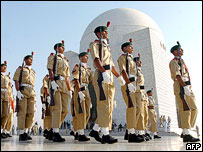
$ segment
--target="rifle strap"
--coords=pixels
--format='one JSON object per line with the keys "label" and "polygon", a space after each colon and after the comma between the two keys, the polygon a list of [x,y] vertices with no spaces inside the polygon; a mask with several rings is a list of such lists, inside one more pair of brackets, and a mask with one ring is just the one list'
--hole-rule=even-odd
{"label": "rifle strap", "polygon": [[[128,86],[126,83],[126,91],[128,98],[128,108],[134,107],[132,101],[131,97],[130,96],[130,92],[128,88]],[[126,72],[129,77],[129,64],[128,61],[129,63],[128,58],[128,53],[126,53]]]}

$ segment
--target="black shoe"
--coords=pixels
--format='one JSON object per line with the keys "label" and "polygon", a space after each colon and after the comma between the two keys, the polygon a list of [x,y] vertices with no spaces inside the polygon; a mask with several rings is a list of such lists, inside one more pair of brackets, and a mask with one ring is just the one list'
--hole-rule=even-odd
{"label": "black shoe", "polygon": [[46,139],[48,132],[48,130],[46,128],[43,133],[43,135]]}
{"label": "black shoe", "polygon": [[76,134],[74,136],[74,140],[78,140],[79,138],[78,132],[76,132]]}
{"label": "black shoe", "polygon": [[25,137],[26,135],[27,140],[32,140],[32,138],[28,133],[24,133]]}
{"label": "black shoe", "polygon": [[154,139],[157,139],[162,138],[160,136],[156,135],[154,135]]}
{"label": "black shoe", "polygon": [[13,137],[8,133],[6,133],[7,138],[8,137]]}
{"label": "black shoe", "polygon": [[64,137],[63,139],[59,133],[53,133],[53,141],[56,142],[64,142],[65,141]]}
{"label": "black shoe", "polygon": [[101,143],[103,144],[107,143],[112,144],[118,142],[118,141],[119,140],[115,139],[109,135],[103,135],[102,138]]}
{"label": "black shoe", "polygon": [[183,138],[183,133],[181,133],[180,137]]}
{"label": "black shoe", "polygon": [[146,135],[145,134],[143,135],[146,141],[149,141],[151,139]]}
{"label": "black shoe", "polygon": [[124,140],[128,140],[128,131],[127,128],[124,136]]}
{"label": "black shoe", "polygon": [[74,132],[72,130],[70,133],[71,136],[75,136]]}
{"label": "black shoe", "polygon": [[197,142],[201,140],[199,138],[195,138],[193,137],[189,134],[187,135],[183,135],[183,142]]}
{"label": "black shoe", "polygon": [[128,137],[128,142],[138,142],[139,143],[145,141],[143,140],[145,139],[141,138],[135,134],[129,134]]}
{"label": "black shoe", "polygon": [[152,137],[149,135],[151,134],[146,133],[145,136],[147,136],[151,141]]}
{"label": "black shoe", "polygon": [[28,140],[26,134],[25,136],[25,132],[24,134],[20,134],[19,137],[19,141],[27,141]]}
{"label": "black shoe", "polygon": [[46,135],[46,139],[51,140],[53,140],[53,129],[51,128],[48,132],[47,137]]}
{"label": "black shoe", "polygon": [[91,139],[87,137],[88,136],[83,135],[79,135],[78,137],[78,141],[89,141]]}
{"label": "black shoe", "polygon": [[138,137],[142,139],[144,141],[146,141],[146,137],[143,135],[138,135]]}
{"label": "black shoe", "polygon": [[1,133],[1,139],[3,139],[7,138],[7,135],[5,133]]}
{"label": "black shoe", "polygon": [[101,142],[102,139],[101,138],[99,135],[99,132],[98,132],[94,130],[92,130],[89,135],[89,136],[94,137],[96,141]]}

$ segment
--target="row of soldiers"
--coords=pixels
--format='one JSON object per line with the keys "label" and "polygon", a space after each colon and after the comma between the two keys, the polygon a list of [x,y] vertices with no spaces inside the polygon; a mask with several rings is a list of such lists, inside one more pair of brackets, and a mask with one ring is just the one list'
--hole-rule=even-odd
{"label": "row of soldiers", "polygon": [[[150,140],[150,135],[146,132],[147,126],[147,121],[149,116],[151,125],[149,130],[154,133],[154,138],[160,138],[157,134],[156,114],[154,104],[154,100],[152,96],[152,90],[145,91],[144,81],[144,77],[141,70],[142,64],[139,56],[134,58],[133,55],[132,39],[122,45],[120,49],[124,52],[118,59],[119,73],[116,69],[113,61],[111,52],[108,41],[108,27],[110,23],[108,21],[107,26],[98,26],[94,31],[97,38],[95,41],[90,43],[89,47],[95,70],[93,73],[87,64],[88,60],[88,52],[79,53],[80,63],[76,64],[72,72],[73,80],[70,80],[70,71],[68,61],[64,55],[65,48],[63,41],[54,45],[55,54],[52,52],[48,58],[47,67],[49,74],[44,77],[43,81],[43,85],[41,89],[41,96],[42,106],[45,114],[44,123],[45,134],[46,138],[55,142],[63,142],[66,140],[59,133],[59,129],[68,112],[68,100],[71,100],[71,113],[73,117],[73,134],[78,141],[86,141],[91,140],[83,133],[90,116],[91,101],[88,88],[89,83],[92,82],[96,93],[97,103],[97,118],[89,136],[94,137],[97,142],[113,144],[119,141],[108,134],[112,127],[112,114],[115,103],[114,97],[115,93],[114,76],[118,78],[124,100],[126,104],[126,115],[127,129],[124,139],[130,142],[141,142]],[[194,95],[191,89],[190,80],[185,79],[189,77],[189,73],[184,63],[184,67],[178,64],[179,59],[182,63],[184,61],[180,59],[181,45],[176,45],[171,50],[175,57],[170,63],[171,76],[174,81],[174,92],[180,113],[181,125],[183,132],[181,136],[184,142],[192,141],[195,142],[200,140],[189,135],[189,128],[194,126],[197,114]],[[13,78],[17,92],[17,109],[19,136],[19,141],[33,140],[27,133],[33,122],[36,101],[35,98],[35,93],[33,89],[35,78],[35,72],[31,67],[33,59],[33,55],[29,55],[24,58],[25,64],[17,69]],[[184,88],[186,98],[181,98],[179,94],[181,91],[176,88]],[[182,100],[188,105],[189,109],[184,109]],[[6,99],[1,99],[3,104]],[[7,89],[5,86],[0,88]],[[102,137],[99,135],[101,130]]]}

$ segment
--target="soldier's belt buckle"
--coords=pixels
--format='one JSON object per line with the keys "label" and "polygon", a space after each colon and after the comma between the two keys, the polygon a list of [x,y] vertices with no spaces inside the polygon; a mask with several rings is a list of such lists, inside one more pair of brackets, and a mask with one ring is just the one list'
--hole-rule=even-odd
{"label": "soldier's belt buckle", "polygon": [[2,92],[6,92],[8,90],[6,89],[1,89]]}

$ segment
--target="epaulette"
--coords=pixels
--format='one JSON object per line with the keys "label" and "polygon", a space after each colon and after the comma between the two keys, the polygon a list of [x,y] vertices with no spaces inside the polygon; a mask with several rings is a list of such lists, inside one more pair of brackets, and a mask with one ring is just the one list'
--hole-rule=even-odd
{"label": "epaulette", "polygon": [[126,54],[122,54],[121,56],[126,56]]}
{"label": "epaulette", "polygon": [[21,69],[23,67],[21,66],[17,67]]}
{"label": "epaulette", "polygon": [[178,59],[176,58],[172,59],[178,61]]}
{"label": "epaulette", "polygon": [[75,67],[78,67],[80,65],[76,64]]}
{"label": "epaulette", "polygon": [[99,40],[95,40],[94,42],[99,42]]}
{"label": "epaulette", "polygon": [[53,56],[54,54],[55,53],[50,53],[50,56]]}

